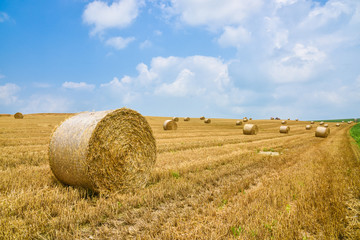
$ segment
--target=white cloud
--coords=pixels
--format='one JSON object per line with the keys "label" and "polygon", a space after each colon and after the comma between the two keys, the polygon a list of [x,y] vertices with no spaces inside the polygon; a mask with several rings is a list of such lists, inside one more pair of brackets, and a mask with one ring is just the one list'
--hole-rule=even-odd
{"label": "white cloud", "polygon": [[15,95],[20,91],[20,87],[15,84],[11,83],[7,83],[4,85],[0,86],[0,104],[5,105],[9,105],[17,102],[18,101],[18,97]]}
{"label": "white cloud", "polygon": [[148,40],[146,40],[142,42],[139,47],[140,47],[140,49],[150,48],[152,46],[152,42]]}
{"label": "white cloud", "polygon": [[138,15],[139,9],[145,2],[141,0],[120,0],[113,2],[110,6],[106,2],[100,1],[94,1],[88,4],[85,9],[83,15],[83,21],[90,25],[94,25],[92,32],[92,34],[102,33],[101,32],[107,29],[114,28],[124,28],[128,26],[135,20]]}
{"label": "white cloud", "polygon": [[4,22],[10,19],[7,13],[4,12],[0,12],[0,23],[3,22]]}
{"label": "white cloud", "polygon": [[58,112],[63,113],[70,112],[71,103],[70,102],[67,98],[50,95],[43,94],[39,95],[35,94],[37,95],[33,95],[26,101],[27,105],[21,109],[21,112],[28,113],[49,113]]}
{"label": "white cloud", "polygon": [[245,43],[249,42],[251,39],[251,33],[247,30],[241,26],[235,28],[235,27],[226,26],[223,33],[218,40],[218,42],[221,46],[225,47],[232,46],[238,48],[239,48]]}
{"label": "white cloud", "polygon": [[123,38],[119,36],[120,37],[115,37],[111,38],[106,41],[106,45],[111,46],[118,50],[120,50],[127,47],[128,44],[135,40],[135,38],[133,37]]}
{"label": "white cloud", "polygon": [[163,7],[169,15],[175,16],[179,16],[181,22],[193,26],[205,26],[210,29],[215,29],[235,24],[240,24],[250,15],[257,11],[262,6],[263,2],[262,0],[225,0],[221,1],[215,0],[210,0],[206,1],[202,0],[171,0],[171,6]]}
{"label": "white cloud", "polygon": [[64,82],[62,85],[62,87],[69,89],[84,90],[88,90],[90,91],[94,89],[95,87],[96,86],[92,84],[88,84],[84,82],[78,82],[80,83],[72,82]]}

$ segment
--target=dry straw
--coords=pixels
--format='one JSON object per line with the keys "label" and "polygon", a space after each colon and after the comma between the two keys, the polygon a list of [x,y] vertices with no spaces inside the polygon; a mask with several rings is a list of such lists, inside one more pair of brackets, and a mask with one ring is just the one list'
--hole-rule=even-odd
{"label": "dry straw", "polygon": [[189,117],[185,117],[184,120],[185,121],[190,121],[190,118]]}
{"label": "dry straw", "polygon": [[309,122],[312,124],[314,124],[314,121]]}
{"label": "dry straw", "polygon": [[318,124],[320,125],[324,125],[324,122],[322,121]]}
{"label": "dry straw", "polygon": [[286,124],[287,122],[288,121],[284,120],[280,123],[282,124]]}
{"label": "dry straw", "polygon": [[324,124],[324,127],[328,128],[326,127],[330,126],[328,124]]}
{"label": "dry straw", "polygon": [[306,128],[304,129],[309,130],[312,128],[312,125],[306,125]]}
{"label": "dry straw", "polygon": [[249,120],[252,120],[252,118],[249,118]]}
{"label": "dry straw", "polygon": [[17,119],[23,119],[23,117],[24,117],[22,113],[18,112],[14,114],[14,118]]}
{"label": "dry straw", "polygon": [[338,123],[337,122],[336,127],[339,127],[341,125]]}
{"label": "dry straw", "polygon": [[330,133],[330,129],[325,127],[320,126],[316,128],[315,137],[319,137],[326,138]]}
{"label": "dry straw", "polygon": [[290,118],[286,119],[290,121]]}
{"label": "dry straw", "polygon": [[179,120],[179,118],[177,117],[173,117],[172,120],[176,122],[180,121]]}
{"label": "dry straw", "polygon": [[274,120],[274,117],[271,117],[270,120]]}
{"label": "dry straw", "polygon": [[205,120],[205,117],[203,116],[199,118],[201,119],[199,120]]}
{"label": "dry straw", "polygon": [[125,108],[115,110],[96,112],[87,112],[81,113],[70,118],[63,122],[54,132],[51,139],[49,149],[49,156],[50,166],[52,171],[58,180],[65,184],[75,186],[79,186],[99,192],[116,191],[125,191],[145,186],[150,176],[150,171],[156,160],[156,142],[150,126],[144,117],[136,111]]}
{"label": "dry straw", "polygon": [[243,122],[247,122],[248,120],[245,116],[243,119]]}
{"label": "dry straw", "polygon": [[211,123],[211,119],[206,119],[205,118],[204,123],[208,123],[207,124]]}
{"label": "dry straw", "polygon": [[238,120],[237,122],[236,120],[236,125],[241,125],[242,123],[242,121]]}
{"label": "dry straw", "polygon": [[166,130],[177,130],[177,123],[175,121],[171,120],[167,120],[165,121],[164,121],[163,125],[163,129]]}
{"label": "dry straw", "polygon": [[295,121],[299,121],[299,119],[295,119]]}
{"label": "dry straw", "polygon": [[348,124],[351,124],[352,122],[353,121],[348,121]]}
{"label": "dry straw", "polygon": [[256,135],[258,133],[258,129],[257,125],[253,124],[245,124],[243,128],[243,134],[248,135]]}
{"label": "dry straw", "polygon": [[288,133],[290,131],[290,127],[288,126],[280,126],[279,132],[282,133]]}

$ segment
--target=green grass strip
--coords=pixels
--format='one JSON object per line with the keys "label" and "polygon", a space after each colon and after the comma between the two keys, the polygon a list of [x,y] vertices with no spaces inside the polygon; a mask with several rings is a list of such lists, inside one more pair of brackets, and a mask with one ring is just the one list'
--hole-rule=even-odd
{"label": "green grass strip", "polygon": [[350,134],[354,139],[357,143],[357,144],[360,148],[360,124],[357,124],[353,126],[350,130]]}

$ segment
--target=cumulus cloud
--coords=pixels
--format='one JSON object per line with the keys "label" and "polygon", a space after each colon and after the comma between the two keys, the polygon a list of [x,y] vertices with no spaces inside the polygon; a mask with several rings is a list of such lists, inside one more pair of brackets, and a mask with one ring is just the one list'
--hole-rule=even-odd
{"label": "cumulus cloud", "polygon": [[78,82],[80,83],[74,82],[64,82],[62,85],[63,88],[79,90],[86,90],[90,91],[94,89],[95,87],[96,86],[92,84],[88,84],[84,82]]}
{"label": "cumulus cloud", "polygon": [[118,50],[120,50],[126,48],[128,44],[135,40],[135,38],[133,37],[123,38],[119,36],[120,37],[113,37],[109,39],[106,41],[106,45],[111,46]]}
{"label": "cumulus cloud", "polygon": [[228,26],[224,28],[224,32],[223,33],[218,40],[218,42],[221,46],[226,47],[232,46],[235,47],[240,48],[245,43],[249,42],[251,39],[251,33],[247,30],[241,26],[237,27],[232,27]]}
{"label": "cumulus cloud", "polygon": [[135,20],[139,13],[139,9],[145,2],[141,0],[120,0],[114,2],[109,6],[107,2],[101,1],[94,1],[88,4],[85,8],[83,15],[83,21],[88,24],[93,26],[92,34],[102,33],[101,32],[107,29],[116,28],[124,28],[128,26]]}
{"label": "cumulus cloud", "polygon": [[15,84],[11,83],[7,83],[4,85],[0,85],[0,104],[3,105],[9,105],[17,102],[18,101],[18,97],[16,94],[20,91],[20,87]]}
{"label": "cumulus cloud", "polygon": [[34,94],[26,101],[27,105],[22,108],[21,107],[21,112],[28,113],[45,113],[58,112],[63,113],[70,112],[71,110],[71,103],[67,98],[63,97],[45,94]]}

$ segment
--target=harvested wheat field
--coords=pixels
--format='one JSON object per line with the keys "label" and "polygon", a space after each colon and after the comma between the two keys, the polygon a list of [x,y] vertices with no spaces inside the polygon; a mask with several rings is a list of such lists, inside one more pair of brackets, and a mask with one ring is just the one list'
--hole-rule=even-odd
{"label": "harvested wheat field", "polygon": [[[269,120],[251,120],[259,129],[257,135],[243,135],[243,126],[236,126],[233,119],[212,119],[211,124],[205,124],[198,118],[192,118],[189,122],[179,121],[177,130],[164,132],[163,123],[170,117],[146,117],[156,138],[157,158],[146,187],[126,192],[93,193],[89,190],[64,185],[56,179],[50,169],[48,151],[52,130],[71,114],[32,114],[19,121],[10,116],[0,117],[0,239],[360,239],[360,161],[357,147],[348,132],[354,124],[344,124],[337,128],[330,123],[331,131],[327,138],[315,138],[315,128],[306,131],[303,126],[311,122],[299,121],[289,121],[287,125],[292,129],[287,135],[279,133],[280,122]],[[280,154],[258,154],[264,152],[276,152]]]}

